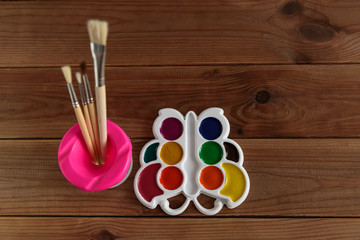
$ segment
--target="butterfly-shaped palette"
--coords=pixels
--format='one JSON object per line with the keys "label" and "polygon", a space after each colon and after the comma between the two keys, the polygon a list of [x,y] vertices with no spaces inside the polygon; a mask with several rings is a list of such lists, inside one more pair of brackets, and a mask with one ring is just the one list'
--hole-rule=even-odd
{"label": "butterfly-shaped palette", "polygon": [[[167,108],[159,110],[159,115],[153,123],[153,132],[155,139],[145,144],[140,154],[140,160],[141,166],[135,177],[134,184],[135,193],[140,201],[147,207],[152,209],[159,205],[167,214],[174,215],[181,214],[188,206],[191,200],[202,214],[213,215],[219,212],[225,204],[229,208],[234,208],[240,205],[247,197],[250,187],[250,181],[247,173],[243,166],[243,152],[239,145],[228,137],[230,130],[230,125],[221,108],[208,108],[198,116],[192,111],[188,112],[185,117],[178,111],[174,109]],[[186,199],[182,206],[176,209],[170,208],[168,199],[183,193]],[[201,193],[216,199],[213,208],[209,209],[201,205],[197,198]]]}

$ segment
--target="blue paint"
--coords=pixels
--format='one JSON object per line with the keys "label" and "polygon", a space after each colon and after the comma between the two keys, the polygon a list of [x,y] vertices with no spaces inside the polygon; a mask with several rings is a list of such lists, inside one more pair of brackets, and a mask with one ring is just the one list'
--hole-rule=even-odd
{"label": "blue paint", "polygon": [[209,118],[205,118],[201,123],[199,129],[200,133],[203,137],[204,138],[208,140],[214,140],[218,138],[221,135],[222,131],[222,125],[220,121],[216,118],[212,117],[207,117]]}

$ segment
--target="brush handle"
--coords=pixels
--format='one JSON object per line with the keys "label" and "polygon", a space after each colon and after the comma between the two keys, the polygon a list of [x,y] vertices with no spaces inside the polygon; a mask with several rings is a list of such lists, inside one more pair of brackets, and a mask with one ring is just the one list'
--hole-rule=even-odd
{"label": "brush handle", "polygon": [[94,150],[90,137],[86,124],[82,111],[80,107],[76,108],[74,108],[75,114],[81,130],[82,134],[87,146],[89,152],[93,162],[96,164],[97,164],[96,158]]}
{"label": "brush handle", "polygon": [[[99,152],[99,156],[102,158],[100,143],[100,140],[98,127],[97,116],[96,112],[95,105],[94,103],[89,103],[88,106],[89,109],[91,122],[95,139],[95,145],[96,145]],[[103,164],[103,161],[102,162]]]}
{"label": "brush handle", "polygon": [[84,112],[84,116],[86,121],[87,128],[90,136],[91,141],[94,147],[95,155],[101,157],[100,150],[96,144],[95,137],[94,133],[90,116],[88,107],[89,106],[85,105],[83,107]]}
{"label": "brush handle", "polygon": [[106,161],[107,153],[106,154],[107,138],[107,123],[106,102],[106,90],[105,85],[103,86],[97,87],[95,88],[96,102],[98,118],[98,123],[100,140],[100,144],[103,160]]}

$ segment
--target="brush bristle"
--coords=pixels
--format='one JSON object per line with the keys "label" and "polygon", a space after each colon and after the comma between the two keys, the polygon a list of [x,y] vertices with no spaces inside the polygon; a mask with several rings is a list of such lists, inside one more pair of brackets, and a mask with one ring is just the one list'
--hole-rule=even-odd
{"label": "brush bristle", "polygon": [[84,61],[82,61],[80,65],[81,70],[82,74],[86,74],[86,62]]}
{"label": "brush bristle", "polygon": [[63,66],[61,69],[65,78],[66,82],[69,84],[73,83],[72,82],[71,70],[70,66]]}
{"label": "brush bristle", "polygon": [[75,75],[78,83],[81,84],[82,80],[81,82],[81,73],[80,72],[76,72],[76,74]]}
{"label": "brush bristle", "polygon": [[108,33],[108,22],[104,21],[96,20],[89,20],[87,24],[90,40],[92,42],[96,44],[105,45],[106,45]]}

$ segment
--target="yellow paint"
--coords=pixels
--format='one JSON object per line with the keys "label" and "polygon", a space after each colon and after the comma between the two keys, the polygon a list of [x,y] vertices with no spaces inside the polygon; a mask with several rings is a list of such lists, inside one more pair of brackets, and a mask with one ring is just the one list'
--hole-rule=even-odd
{"label": "yellow paint", "polygon": [[230,197],[230,199],[234,202],[235,202],[240,199],[243,194],[245,190],[246,184],[246,180],[244,175],[240,169],[236,166],[232,164],[228,163],[224,163],[221,165],[225,172],[225,182],[224,186],[220,191],[219,193],[226,196]]}
{"label": "yellow paint", "polygon": [[181,161],[181,160],[183,156],[183,150],[181,146],[178,143],[174,142],[166,142],[162,147],[160,151],[160,157],[164,163],[165,163],[169,165],[174,165]]}

